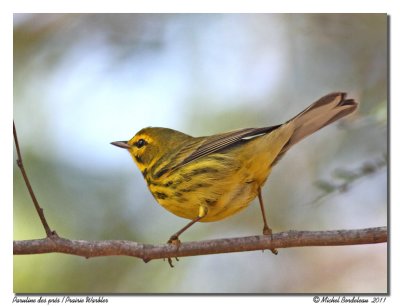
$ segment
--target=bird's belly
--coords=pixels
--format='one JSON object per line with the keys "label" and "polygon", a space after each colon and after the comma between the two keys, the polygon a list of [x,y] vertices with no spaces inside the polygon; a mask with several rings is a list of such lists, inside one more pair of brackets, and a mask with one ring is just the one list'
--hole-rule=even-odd
{"label": "bird's belly", "polygon": [[201,222],[209,222],[221,220],[237,213],[248,207],[251,202],[257,195],[257,188],[252,184],[244,184],[237,187],[228,192],[213,206],[209,206],[207,216],[203,219],[201,219]]}
{"label": "bird's belly", "polygon": [[257,196],[258,185],[254,182],[240,184],[227,188],[226,184],[216,184],[212,186],[192,192],[190,198],[181,195],[178,197],[173,197],[161,199],[154,195],[158,203],[163,207],[177,216],[193,220],[199,215],[199,210],[200,206],[205,206],[207,209],[207,215],[199,221],[204,222],[211,222],[221,220],[239,212],[240,211],[249,206],[250,202]]}

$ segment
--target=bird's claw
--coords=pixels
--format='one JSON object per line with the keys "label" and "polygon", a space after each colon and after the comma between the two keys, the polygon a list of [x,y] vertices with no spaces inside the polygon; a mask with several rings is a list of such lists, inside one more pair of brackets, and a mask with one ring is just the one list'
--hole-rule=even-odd
{"label": "bird's claw", "polygon": [[[180,241],[176,235],[172,235],[167,242],[169,244],[175,245],[177,248],[178,249],[180,245],[181,242]],[[172,258],[170,257],[167,258],[169,264],[172,269],[175,266],[172,263]],[[176,261],[180,261],[179,260],[176,256],[175,259]]]}
{"label": "bird's claw", "polygon": [[[270,228],[266,226],[264,226],[263,230],[263,234],[269,236],[271,236],[271,242],[273,238],[273,237],[271,228]],[[274,248],[271,248],[270,251],[275,255],[279,254],[278,253],[278,250]]]}

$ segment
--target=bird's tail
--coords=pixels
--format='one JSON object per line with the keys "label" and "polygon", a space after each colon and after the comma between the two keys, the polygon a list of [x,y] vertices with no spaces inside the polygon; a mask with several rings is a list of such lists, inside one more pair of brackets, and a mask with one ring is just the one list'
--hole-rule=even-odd
{"label": "bird's tail", "polygon": [[281,153],[285,152],[295,144],[311,134],[345,116],[353,112],[359,104],[352,99],[346,99],[346,93],[336,92],[337,93],[332,93],[325,96],[316,101],[303,111],[288,121],[292,123],[294,127],[294,131],[290,139],[282,149]]}

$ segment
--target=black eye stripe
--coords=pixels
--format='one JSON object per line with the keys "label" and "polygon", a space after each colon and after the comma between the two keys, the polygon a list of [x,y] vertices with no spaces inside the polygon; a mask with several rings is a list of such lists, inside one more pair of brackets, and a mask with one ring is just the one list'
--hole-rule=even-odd
{"label": "black eye stripe", "polygon": [[136,143],[136,146],[139,148],[143,147],[146,143],[147,142],[143,139],[139,139]]}

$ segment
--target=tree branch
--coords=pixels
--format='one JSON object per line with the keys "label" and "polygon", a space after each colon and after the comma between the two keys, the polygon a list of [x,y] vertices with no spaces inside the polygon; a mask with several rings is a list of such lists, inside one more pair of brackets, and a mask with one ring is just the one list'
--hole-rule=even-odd
{"label": "tree branch", "polygon": [[366,244],[371,244],[387,242],[387,227],[347,230],[317,231],[290,231],[273,234],[272,238],[266,235],[242,237],[236,238],[220,239],[181,243],[179,246],[168,244],[152,245],[123,240],[88,241],[80,240],[71,240],[55,236],[48,237],[43,239],[14,241],[14,255],[52,253],[61,253],[80,256],[88,258],[92,257],[121,255],[137,257],[142,259],[147,262],[153,259],[224,253],[249,251],[282,248],[313,246],[332,246]]}
{"label": "tree branch", "polygon": [[123,240],[90,241],[78,240],[72,240],[60,237],[50,229],[43,212],[36,198],[23,165],[15,126],[13,122],[13,134],[18,158],[17,162],[32,200],[46,233],[47,237],[42,239],[14,241],[14,255],[53,253],[61,253],[80,256],[88,258],[92,257],[121,255],[137,257],[147,262],[153,259],[168,258],[171,265],[170,258],[222,253],[239,252],[270,249],[311,246],[331,246],[346,245],[369,244],[387,242],[387,228],[383,227],[349,230],[319,231],[293,231],[277,233],[272,236],[268,235],[254,236],[236,238],[220,239],[182,243],[178,245],[170,244],[152,245]]}
{"label": "tree branch", "polygon": [[43,209],[40,206],[37,200],[32,187],[26,173],[22,160],[22,154],[21,156],[18,140],[17,134],[15,126],[15,124],[13,121],[13,132],[14,140],[16,148],[17,156],[17,164],[21,171],[24,180],[32,200],[36,210],[38,214],[46,233],[47,237],[49,237],[53,235],[56,235],[56,232],[51,230],[48,224],[44,215]]}

